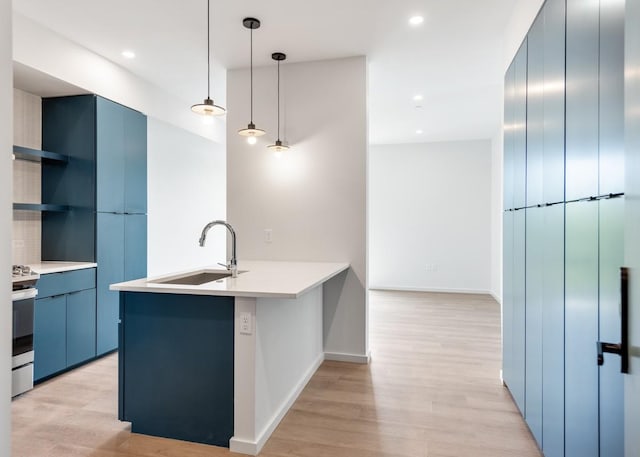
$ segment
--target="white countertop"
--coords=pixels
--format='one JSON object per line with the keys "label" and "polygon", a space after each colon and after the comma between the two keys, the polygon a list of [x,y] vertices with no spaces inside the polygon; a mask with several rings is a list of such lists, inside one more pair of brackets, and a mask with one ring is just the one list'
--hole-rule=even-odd
{"label": "white countertop", "polygon": [[42,275],[44,274],[57,273],[97,267],[97,263],[85,262],[76,262],[54,261],[43,261],[41,262],[28,265],[33,271]]}
{"label": "white countertop", "polygon": [[250,297],[296,298],[349,268],[349,263],[317,262],[242,261],[238,261],[238,268],[239,273],[237,278],[228,277],[221,280],[195,285],[160,284],[159,281],[177,278],[206,271],[215,272],[227,272],[219,267],[207,267],[184,271],[158,277],[135,280],[111,285],[109,289],[120,291],[181,294]]}

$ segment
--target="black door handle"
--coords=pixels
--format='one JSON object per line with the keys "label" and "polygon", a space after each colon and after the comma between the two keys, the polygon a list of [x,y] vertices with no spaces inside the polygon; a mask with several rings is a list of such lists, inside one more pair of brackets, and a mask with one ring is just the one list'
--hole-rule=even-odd
{"label": "black door handle", "polygon": [[597,362],[599,366],[604,365],[604,353],[609,353],[618,354],[621,358],[621,373],[628,373],[628,365],[629,361],[628,352],[628,309],[629,305],[628,300],[628,268],[624,267],[620,268],[621,292],[621,340],[620,344],[603,342],[597,341]]}

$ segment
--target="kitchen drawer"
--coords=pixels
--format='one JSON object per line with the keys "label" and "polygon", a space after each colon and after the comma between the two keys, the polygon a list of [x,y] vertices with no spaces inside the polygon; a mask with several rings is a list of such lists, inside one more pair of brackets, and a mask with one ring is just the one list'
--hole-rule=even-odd
{"label": "kitchen drawer", "polygon": [[37,282],[36,286],[38,290],[38,298],[43,298],[88,289],[95,288],[96,284],[96,268],[89,268],[87,269],[77,270],[58,273],[43,274]]}

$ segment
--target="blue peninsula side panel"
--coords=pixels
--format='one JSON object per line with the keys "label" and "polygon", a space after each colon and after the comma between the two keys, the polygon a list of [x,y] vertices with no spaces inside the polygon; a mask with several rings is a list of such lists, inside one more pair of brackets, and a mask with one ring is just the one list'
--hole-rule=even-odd
{"label": "blue peninsula side panel", "polygon": [[119,419],[131,422],[132,432],[227,447],[233,434],[234,361],[234,298],[230,297],[121,292],[120,299]]}

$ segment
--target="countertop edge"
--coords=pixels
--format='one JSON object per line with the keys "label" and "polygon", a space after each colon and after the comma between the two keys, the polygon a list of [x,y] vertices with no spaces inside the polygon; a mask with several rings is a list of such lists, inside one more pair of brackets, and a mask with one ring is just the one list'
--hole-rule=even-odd
{"label": "countertop edge", "polygon": [[175,285],[166,285],[155,283],[147,278],[143,279],[113,284],[109,286],[109,290],[122,292],[159,293],[166,294],[222,296],[228,296],[250,298],[278,298],[293,299],[298,298],[336,276],[342,273],[350,268],[350,263],[336,262],[334,264],[336,268],[329,272],[321,275],[305,284],[299,289],[291,288],[280,291],[257,290],[250,287],[244,289],[232,290],[215,290],[203,288]]}
{"label": "countertop edge", "polygon": [[39,263],[29,264],[28,266],[35,272],[41,275],[66,272],[92,268],[96,268],[98,263],[90,262],[54,262],[56,261],[48,262],[44,261]]}

